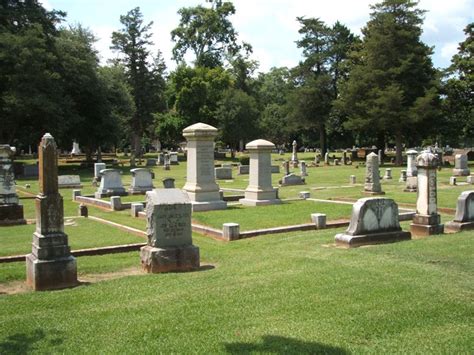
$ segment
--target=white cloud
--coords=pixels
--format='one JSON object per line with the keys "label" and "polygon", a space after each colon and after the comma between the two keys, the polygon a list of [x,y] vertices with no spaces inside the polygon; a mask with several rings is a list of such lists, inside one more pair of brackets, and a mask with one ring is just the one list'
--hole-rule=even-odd
{"label": "white cloud", "polygon": [[53,10],[53,8],[48,0],[40,0],[39,2],[42,4],[45,9],[49,11]]}
{"label": "white cloud", "polygon": [[451,60],[452,56],[458,52],[458,43],[456,42],[452,42],[444,45],[441,49],[441,57],[449,61]]}

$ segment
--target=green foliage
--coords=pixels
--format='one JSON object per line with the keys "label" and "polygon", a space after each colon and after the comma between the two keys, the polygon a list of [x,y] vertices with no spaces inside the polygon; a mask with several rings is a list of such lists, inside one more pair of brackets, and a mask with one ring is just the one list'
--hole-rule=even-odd
{"label": "green foliage", "polygon": [[174,111],[170,111],[165,113],[159,113],[154,115],[155,118],[156,136],[159,137],[162,146],[173,147],[177,147],[180,142],[183,141],[182,132],[186,126],[185,122],[182,117],[178,115]]}

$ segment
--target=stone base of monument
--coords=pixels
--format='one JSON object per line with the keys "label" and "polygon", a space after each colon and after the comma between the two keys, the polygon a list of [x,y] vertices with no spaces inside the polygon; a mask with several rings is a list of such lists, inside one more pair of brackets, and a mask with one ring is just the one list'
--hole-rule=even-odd
{"label": "stone base of monument", "polygon": [[147,191],[151,191],[155,188],[152,186],[148,187],[137,187],[131,188],[128,190],[128,194],[131,195],[145,195]]}
{"label": "stone base of monument", "polygon": [[24,218],[23,205],[15,204],[8,204],[6,205],[0,205],[0,226],[6,226],[26,224],[26,220]]}
{"label": "stone base of monument", "polygon": [[281,200],[277,198],[278,194],[278,190],[274,189],[269,191],[255,190],[249,190],[248,188],[245,192],[245,197],[239,200],[240,203],[244,205],[253,206],[266,205],[277,204],[281,203]]}
{"label": "stone base of monument", "polygon": [[305,184],[305,179],[299,176],[292,173],[291,174],[285,175],[279,182],[280,185],[283,186],[300,185]]}
{"label": "stone base of monument", "polygon": [[269,205],[274,204],[280,204],[282,200],[278,199],[274,199],[260,200],[249,199],[245,198],[244,199],[240,199],[239,202],[244,205],[251,206]]}
{"label": "stone base of monument", "polygon": [[445,230],[453,232],[459,232],[467,230],[474,230],[474,222],[462,222],[450,221],[445,224]]}
{"label": "stone base of monument", "polygon": [[32,254],[28,254],[26,258],[27,279],[26,282],[30,287],[37,291],[59,289],[73,287],[78,285],[76,259],[72,256],[51,260],[41,260]]}
{"label": "stone base of monument", "polygon": [[410,230],[414,238],[415,237],[423,237],[432,235],[443,234],[444,232],[444,225],[440,223],[440,214],[430,215],[422,215],[416,214],[413,218],[413,223],[410,224]]}
{"label": "stone base of monument", "polygon": [[362,246],[365,245],[369,245],[395,242],[407,240],[411,240],[411,233],[400,230],[401,231],[395,231],[378,233],[361,235],[350,235],[342,233],[335,236],[335,241],[337,245],[344,246],[349,248]]}
{"label": "stone base of monument", "polygon": [[193,212],[198,211],[221,210],[226,209],[227,207],[227,201],[217,200],[215,201],[210,201],[202,202],[192,201],[192,210]]}
{"label": "stone base of monument", "polygon": [[114,189],[100,190],[94,193],[95,198],[101,198],[115,196],[126,196],[128,195],[127,191],[124,188],[120,189]]}
{"label": "stone base of monument", "polygon": [[453,175],[456,176],[469,176],[470,174],[470,170],[468,169],[455,169],[457,168],[453,169]]}
{"label": "stone base of monument", "polygon": [[189,271],[198,269],[200,266],[200,261],[199,248],[193,245],[179,247],[159,248],[146,245],[140,249],[140,253],[142,269],[148,273],[157,273],[177,271]]}

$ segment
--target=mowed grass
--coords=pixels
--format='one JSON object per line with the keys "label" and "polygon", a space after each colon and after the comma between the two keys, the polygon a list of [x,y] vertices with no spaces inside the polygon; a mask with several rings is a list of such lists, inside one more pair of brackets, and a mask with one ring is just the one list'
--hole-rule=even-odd
{"label": "mowed grass", "polygon": [[222,224],[231,222],[240,224],[240,230],[251,230],[308,223],[311,223],[311,213],[325,213],[328,220],[344,218],[350,218],[352,206],[329,203],[309,201],[293,201],[289,202],[285,201],[278,205],[273,205],[253,207],[238,205],[228,206],[227,210],[200,212],[194,212],[192,217],[196,222],[216,228],[222,228]]}
{"label": "mowed grass", "polygon": [[[200,247],[202,268],[199,272],[144,275],[135,275],[54,292],[33,292],[0,297],[0,353],[217,353],[470,353],[474,345],[472,325],[474,280],[472,231],[399,243],[347,250],[332,247],[335,230],[283,234],[225,243],[198,236],[194,237],[195,244]],[[84,277],[88,273],[117,271],[139,265],[138,252],[106,256],[78,258],[79,273]],[[24,263],[16,263],[9,266],[24,272]]]}
{"label": "mowed grass", "polygon": [[[66,219],[64,231],[68,236],[68,241],[72,250],[117,245],[143,242],[144,239],[110,226],[85,218],[76,218],[74,219]],[[0,256],[17,255],[30,253],[33,235],[36,225],[25,225],[5,228],[5,227],[0,228]]]}

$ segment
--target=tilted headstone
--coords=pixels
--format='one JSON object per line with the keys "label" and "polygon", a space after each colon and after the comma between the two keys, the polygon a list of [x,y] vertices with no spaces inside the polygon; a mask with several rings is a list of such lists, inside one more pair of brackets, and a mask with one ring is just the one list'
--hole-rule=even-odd
{"label": "tilted headstone", "polygon": [[467,155],[463,154],[456,154],[455,157],[455,167],[453,170],[453,175],[456,176],[468,176],[470,175],[470,171],[468,167],[468,164]]}
{"label": "tilted headstone", "polygon": [[157,189],[146,193],[146,205],[147,231],[148,241],[147,245],[141,248],[140,253],[142,269],[149,273],[156,273],[174,271],[185,271],[197,269],[200,265],[199,248],[192,244],[192,234],[191,223],[192,207],[188,196],[185,192],[178,189]]}
{"label": "tilted headstone", "polygon": [[186,183],[183,188],[188,194],[193,206],[193,211],[198,211],[224,209],[227,207],[227,203],[220,198],[219,187],[215,180],[214,159],[214,139],[217,134],[217,129],[209,125],[202,123],[197,123],[184,129],[183,134],[187,141],[187,166]]}
{"label": "tilted headstone", "polygon": [[364,192],[368,194],[376,195],[380,195],[385,194],[382,190],[380,182],[379,166],[378,162],[378,158],[377,154],[373,153],[368,154],[366,158],[366,171],[364,188]]}
{"label": "tilted headstone", "polygon": [[[343,245],[349,247],[355,247],[363,245],[385,243],[411,239],[411,234],[402,230],[399,223],[399,215],[398,206],[394,200],[385,198],[361,198],[353,205],[351,219],[349,226],[345,233],[337,234],[335,237],[336,244]],[[377,160],[377,155],[374,154]]]}
{"label": "tilted headstone", "polygon": [[12,158],[15,152],[13,148],[8,145],[0,145],[0,225],[10,225],[25,224],[23,206],[19,203],[19,199],[16,190]]}
{"label": "tilted headstone", "polygon": [[58,178],[58,187],[61,188],[81,188],[82,186],[79,175],[59,175]]}
{"label": "tilted headstone", "polygon": [[27,284],[35,290],[45,290],[71,287],[78,284],[76,259],[71,255],[67,236],[64,232],[63,209],[63,200],[58,190],[57,148],[54,138],[47,132],[42,138],[38,149],[39,157],[39,193],[36,198],[36,230],[33,235],[32,252],[26,256]]}
{"label": "tilted headstone", "polygon": [[258,139],[247,144],[246,147],[250,154],[250,169],[249,184],[245,191],[245,197],[239,201],[243,204],[254,206],[261,205],[276,204],[282,202],[277,198],[278,190],[272,186],[271,165],[271,152],[276,146],[272,143],[262,139]]}
{"label": "tilted headstone", "polygon": [[425,151],[416,158],[418,174],[417,176],[418,184],[417,194],[416,213],[410,226],[412,235],[421,237],[431,235],[443,233],[444,227],[440,222],[440,216],[437,212],[437,175],[438,160],[436,156],[432,153]]}
{"label": "tilted headstone", "polygon": [[474,229],[474,191],[463,191],[458,198],[457,202],[456,213],[453,221],[447,222],[444,227],[449,230],[457,232],[465,230],[470,230]]}
{"label": "tilted headstone", "polygon": [[150,191],[154,188],[152,180],[154,176],[153,172],[149,169],[145,168],[136,168],[130,170],[132,177],[132,181],[131,185],[129,189],[129,193],[134,194],[144,194],[148,191]]}
{"label": "tilted headstone", "polygon": [[417,151],[412,149],[413,150],[409,150],[406,152],[407,158],[407,177],[417,176],[416,157],[418,154],[418,152]]}
{"label": "tilted headstone", "polygon": [[164,188],[168,189],[171,188],[175,188],[175,179],[173,178],[165,178],[162,180]]}
{"label": "tilted headstone", "polygon": [[95,197],[99,198],[111,196],[124,196],[128,194],[122,184],[121,175],[119,170],[113,169],[105,169],[100,171],[101,178],[100,185],[98,189],[95,193]]}
{"label": "tilted headstone", "polygon": [[224,167],[217,167],[219,168],[215,168],[215,171],[216,179],[220,179],[231,180],[232,178],[232,168]]}

